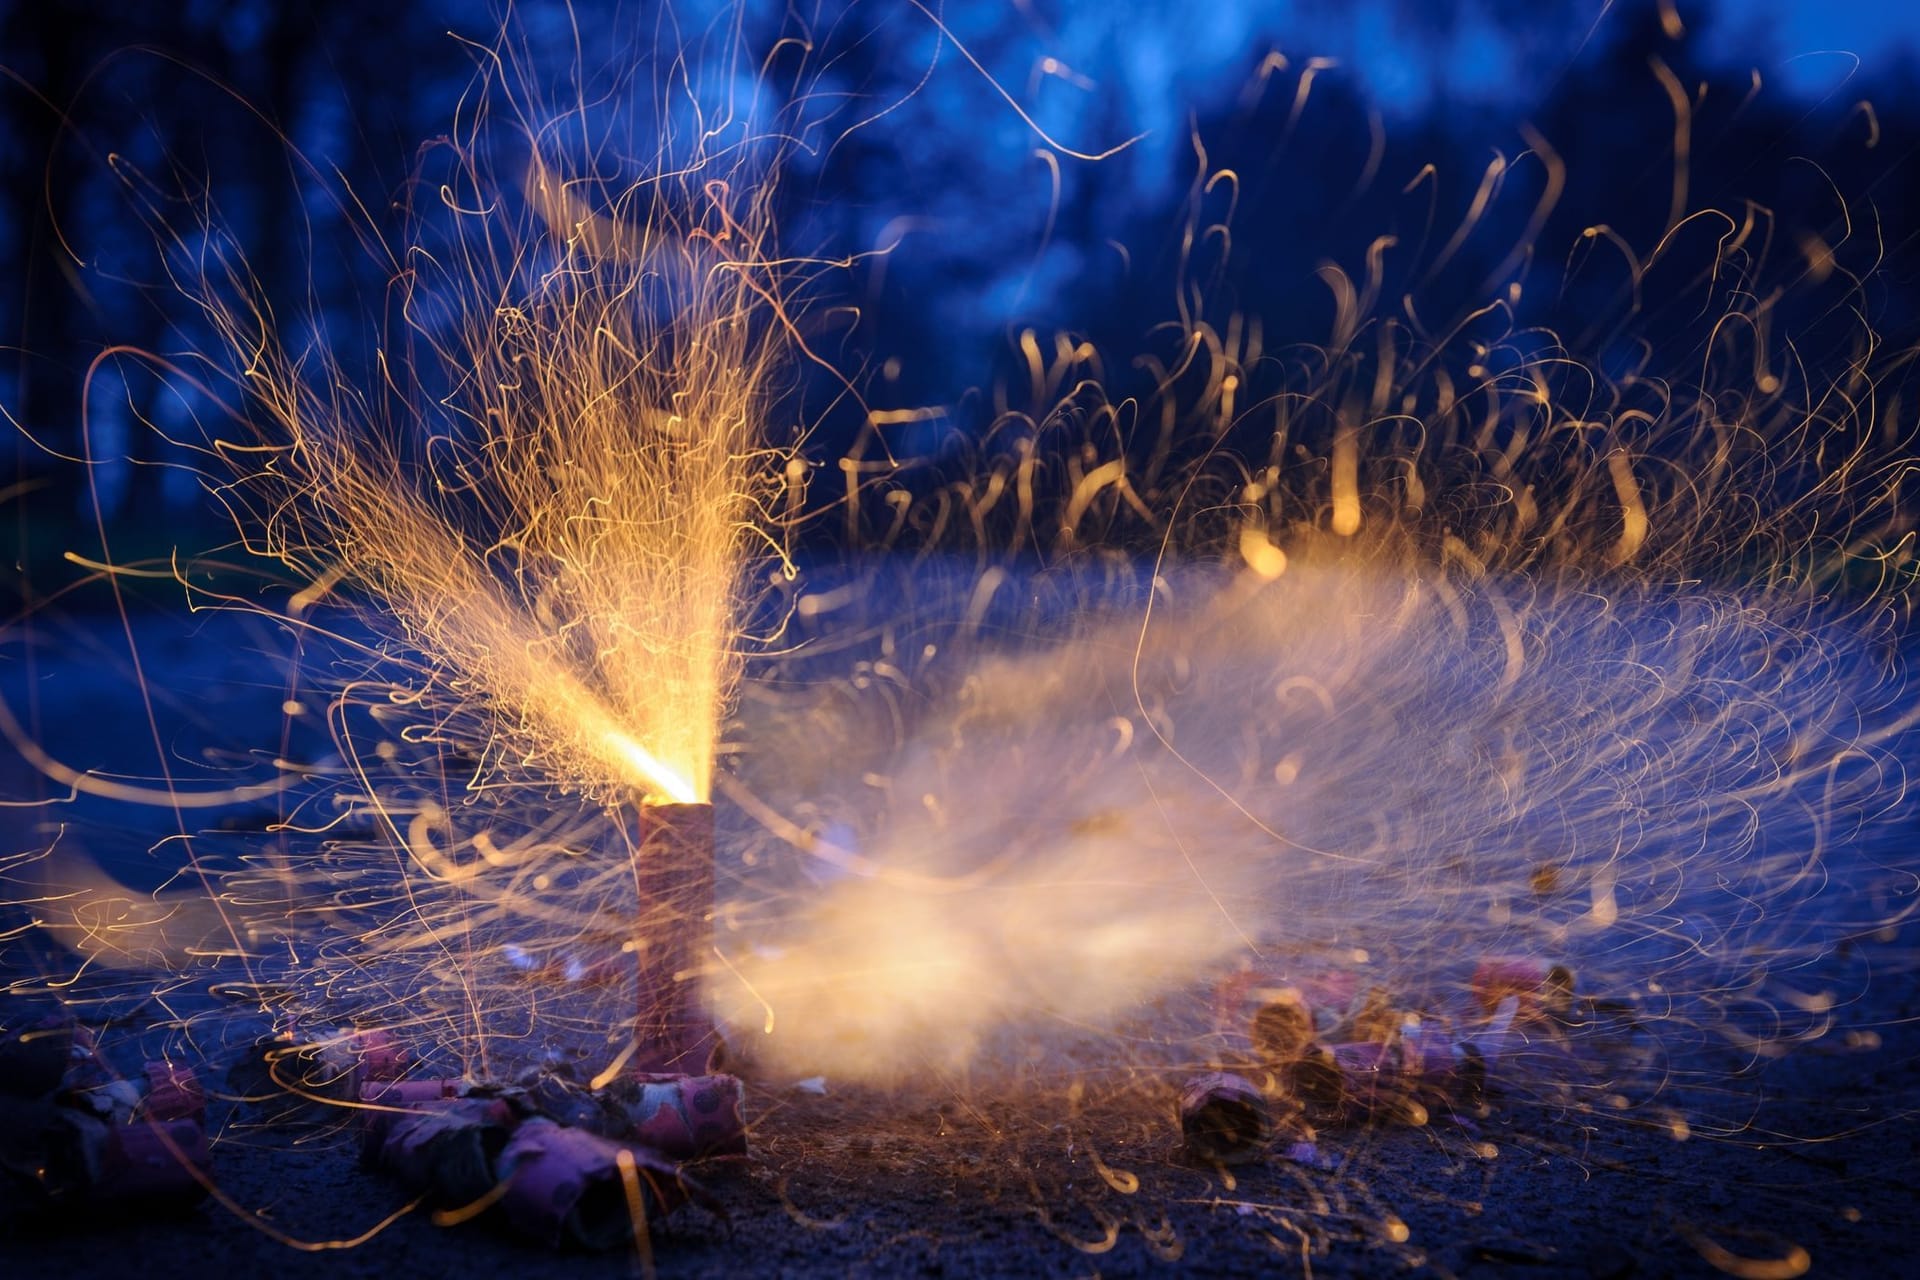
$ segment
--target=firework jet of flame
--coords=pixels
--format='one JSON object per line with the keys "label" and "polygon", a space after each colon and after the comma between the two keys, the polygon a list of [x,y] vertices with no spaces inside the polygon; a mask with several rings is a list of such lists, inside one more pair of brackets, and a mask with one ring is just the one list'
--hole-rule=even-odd
{"label": "firework jet of flame", "polygon": [[[783,472],[761,436],[781,349],[767,315],[779,309],[766,263],[769,184],[663,142],[653,178],[622,187],[570,175],[552,136],[530,127],[523,221],[501,213],[511,194],[492,184],[479,141],[455,153],[460,181],[440,193],[454,224],[445,244],[412,246],[397,276],[410,341],[376,353],[386,386],[364,390],[320,348],[294,351],[241,268],[185,284],[231,349],[259,444],[215,446],[244,471],[225,494],[263,550],[312,576],[295,609],[343,582],[370,593],[376,617],[433,667],[429,682],[487,709],[495,751],[593,795],[616,802],[636,792],[681,803],[708,798],[718,730],[741,670],[735,614],[750,553],[771,547],[762,499]],[[730,129],[728,121],[699,121],[702,144]],[[401,366],[413,347],[427,348],[433,368]]]}

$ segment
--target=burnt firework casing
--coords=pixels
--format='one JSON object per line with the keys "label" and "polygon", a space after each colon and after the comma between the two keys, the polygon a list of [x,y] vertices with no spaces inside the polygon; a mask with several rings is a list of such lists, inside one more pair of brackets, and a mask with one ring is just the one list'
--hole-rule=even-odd
{"label": "burnt firework casing", "polygon": [[108,1204],[123,1202],[190,1204],[206,1196],[211,1157],[203,1128],[191,1118],[107,1125],[106,1139],[98,1154],[98,1171],[87,1198],[93,1203]]}
{"label": "burnt firework casing", "polygon": [[1425,1022],[1404,1030],[1400,1042],[1401,1068],[1413,1086],[1432,1092],[1445,1094],[1465,1080],[1467,1064],[1451,1033],[1435,1022]]}
{"label": "burnt firework casing", "polygon": [[387,1168],[412,1190],[445,1207],[469,1204],[484,1198],[498,1183],[497,1164],[519,1120],[509,1105],[501,1099],[471,1097],[422,1102],[401,1111],[382,1113],[380,1125],[368,1127],[362,1158]]}
{"label": "burnt firework casing", "polygon": [[1212,1072],[1192,1078],[1182,1089],[1179,1104],[1181,1128],[1188,1150],[1201,1159],[1222,1164],[1242,1163],[1260,1157],[1272,1139],[1274,1128],[1269,1105],[1261,1090],[1251,1081],[1234,1073]]}
{"label": "burnt firework casing", "polygon": [[640,807],[634,862],[639,917],[634,941],[638,962],[635,1071],[642,1073],[701,1074],[714,1047],[713,1025],[706,1011],[698,975],[704,965],[715,898],[714,813],[711,803],[643,803]]}
{"label": "burnt firework casing", "polygon": [[1571,970],[1565,965],[1530,957],[1509,957],[1484,959],[1475,969],[1470,984],[1470,995],[1481,1010],[1491,1014],[1509,995],[1518,1000],[1517,1014],[1523,1022],[1545,1016],[1564,1020],[1571,1015],[1576,981]]}
{"label": "burnt firework casing", "polygon": [[204,1125],[206,1110],[205,1092],[191,1068],[183,1064],[175,1064],[162,1061],[148,1061],[143,1069],[149,1086],[142,1108],[146,1117],[156,1121],[189,1120]]}
{"label": "burnt firework casing", "polygon": [[65,1085],[72,1087],[82,1082],[75,1075],[75,1067],[90,1062],[92,1057],[92,1039],[84,1027],[68,1018],[48,1017],[17,1032],[0,1037],[0,1095],[34,1098],[49,1094]]}
{"label": "burnt firework casing", "polygon": [[[602,1251],[629,1241],[641,1226],[636,1217],[650,1221],[671,1211],[685,1198],[684,1187],[672,1166],[643,1147],[634,1147],[538,1117],[521,1123],[499,1155],[496,1174],[506,1185],[501,1205],[509,1221],[524,1234],[547,1245]],[[627,1155],[626,1170],[621,1169],[623,1151]]]}
{"label": "burnt firework casing", "polygon": [[1298,1060],[1308,1051],[1315,1038],[1315,1023],[1312,1008],[1296,992],[1286,997],[1269,1001],[1256,1010],[1249,1024],[1249,1038],[1255,1052],[1268,1064],[1283,1064]]}
{"label": "burnt firework casing", "polygon": [[1290,1066],[1288,1085],[1302,1099],[1363,1115],[1371,1112],[1399,1082],[1399,1064],[1395,1051],[1385,1044],[1376,1042],[1354,1042],[1322,1046],[1316,1045]]}
{"label": "burnt firework casing", "polygon": [[381,1147],[390,1131],[401,1121],[418,1110],[436,1108],[464,1097],[464,1082],[438,1079],[416,1079],[396,1082],[373,1082],[363,1085],[359,1091],[362,1157],[371,1163],[378,1160]]}
{"label": "burnt firework casing", "polygon": [[399,1080],[413,1063],[413,1054],[391,1031],[380,1028],[324,1028],[308,1034],[294,1023],[281,1034],[263,1040],[256,1046],[263,1054],[274,1082],[290,1091],[350,1102],[357,1101],[363,1088],[375,1083]]}
{"label": "burnt firework casing", "polygon": [[721,1155],[745,1155],[747,1150],[743,1087],[739,1078],[719,1074],[700,1076],[637,1077],[612,1086],[624,1094],[619,1107],[632,1124],[624,1136],[672,1159],[690,1159]]}

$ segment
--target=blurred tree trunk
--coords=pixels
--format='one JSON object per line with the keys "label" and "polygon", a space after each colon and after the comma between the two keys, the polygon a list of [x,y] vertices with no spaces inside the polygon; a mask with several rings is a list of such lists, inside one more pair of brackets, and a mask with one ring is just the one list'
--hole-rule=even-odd
{"label": "blurred tree trunk", "polygon": [[10,51],[5,63],[32,87],[9,83],[4,96],[5,126],[15,145],[6,149],[4,182],[0,187],[13,270],[3,342],[13,375],[7,409],[44,449],[19,432],[12,432],[17,496],[4,515],[7,566],[21,594],[31,591],[30,580],[65,551],[76,524],[75,496],[84,491],[83,469],[69,459],[79,452],[79,392],[85,365],[85,293],[77,267],[60,244],[48,194],[71,189],[78,165],[70,145],[61,146],[65,112],[85,75],[87,55],[82,31],[94,16],[85,4],[0,6],[0,48]]}

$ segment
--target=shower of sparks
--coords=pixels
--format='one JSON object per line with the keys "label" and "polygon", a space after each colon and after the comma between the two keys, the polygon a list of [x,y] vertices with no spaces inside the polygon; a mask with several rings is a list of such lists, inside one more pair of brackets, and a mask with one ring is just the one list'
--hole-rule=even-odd
{"label": "shower of sparks", "polygon": [[[1700,1034],[1764,1055],[1825,1034],[1866,976],[1845,961],[1864,940],[1890,941],[1914,907],[1912,870],[1860,853],[1910,809],[1900,751],[1916,715],[1897,651],[1913,569],[1909,474],[1890,418],[1905,360],[1859,324],[1830,363],[1812,368],[1774,349],[1776,275],[1844,288],[1852,278],[1768,260],[1753,219],[1687,209],[1682,165],[1664,255],[1708,231],[1697,343],[1611,378],[1580,355],[1616,316],[1585,316],[1586,336],[1518,328],[1519,282],[1439,334],[1383,308],[1386,280],[1434,273],[1381,237],[1360,280],[1327,265],[1334,337],[1318,347],[1265,348],[1259,326],[1183,293],[1178,333],[1143,361],[1159,384],[1144,401],[1108,398],[1103,354],[1071,338],[1021,334],[1029,398],[1003,413],[968,465],[849,489],[849,524],[869,520],[900,569],[869,563],[803,588],[797,689],[755,688],[740,768],[754,793],[792,797],[793,824],[865,859],[855,876],[803,862],[788,898],[764,869],[740,886],[728,914],[735,954],[714,986],[737,1026],[770,1025],[767,1049],[790,1068],[891,1081],[1037,1060],[1034,1045],[1127,1028],[1125,1053],[1089,1051],[1123,1074],[1148,1060],[1133,1012],[1203,972],[1238,968],[1284,981],[1337,966],[1409,1017],[1455,1016],[1476,959],[1514,955],[1567,965],[1677,1055]],[[1201,168],[1184,244],[1192,279],[1226,274],[1237,174]],[[1166,1018],[1149,1039],[1174,1056],[1230,1048],[1244,1025],[1174,1031]],[[1561,186],[1559,156],[1530,134],[1544,178],[1528,225],[1545,226]],[[1626,320],[1650,264],[1596,227],[1582,239],[1620,248]],[[1442,259],[1468,240],[1508,168],[1497,161]],[[1581,1075],[1543,1046],[1532,1058],[1544,1083]]]}
{"label": "shower of sparks", "polygon": [[751,170],[742,122],[722,116],[689,121],[689,138],[663,138],[640,178],[617,184],[570,156],[571,122],[525,123],[524,215],[489,160],[499,132],[478,120],[451,153],[453,174],[437,193],[449,230],[409,245],[393,264],[406,331],[374,354],[382,385],[367,387],[320,345],[296,346],[227,245],[204,246],[178,283],[229,347],[225,354],[258,440],[211,446],[242,473],[219,491],[254,548],[304,573],[313,584],[293,599],[296,614],[333,590],[366,592],[370,616],[431,666],[424,685],[485,709],[490,751],[603,800],[639,792],[683,803],[708,798],[717,735],[741,668],[738,613],[750,560],[779,547],[764,503],[785,475],[763,432],[783,354],[767,215],[772,183]]}
{"label": "shower of sparks", "polygon": [[[1388,281],[1439,269],[1379,240],[1360,279],[1326,266],[1334,320],[1323,344],[1267,349],[1258,327],[1183,288],[1175,336],[1138,360],[1157,384],[1142,400],[1107,395],[1102,354],[1078,338],[1020,335],[1029,390],[964,460],[913,465],[881,443],[937,410],[876,407],[843,471],[854,557],[804,575],[780,553],[810,467],[767,434],[793,340],[771,228],[772,169],[755,165],[750,123],[720,112],[661,142],[639,178],[613,183],[529,111],[523,173],[498,179],[483,117],[468,117],[439,197],[447,229],[392,260],[406,331],[357,376],[320,339],[296,341],[217,230],[171,251],[177,284],[225,344],[172,372],[209,388],[227,379],[255,435],[205,445],[236,476],[215,489],[250,546],[302,575],[285,615],[303,628],[338,756],[290,781],[271,847],[195,837],[217,891],[133,911],[82,858],[50,858],[36,881],[38,922],[101,968],[243,959],[269,1006],[390,1027],[451,1072],[510,1074],[530,1062],[624,1063],[635,930],[675,927],[676,903],[638,901],[615,808],[630,798],[721,802],[721,902],[702,979],[744,1062],[882,1083],[994,1078],[1148,1081],[1245,1051],[1245,1027],[1207,1002],[1221,981],[1352,981],[1394,1002],[1384,1035],[1455,1016],[1479,959],[1514,955],[1562,964],[1673,1051],[1707,1037],[1759,1056],[1826,1033],[1849,998],[1833,965],[1910,916],[1914,876],[1857,848],[1911,808],[1895,748],[1915,717],[1896,652],[1914,560],[1883,385],[1901,373],[1864,324],[1830,365],[1794,364],[1771,329],[1776,296],[1754,222],[1688,208],[1682,168],[1668,240],[1710,228],[1698,346],[1608,377],[1579,338],[1518,328],[1519,281],[1442,333],[1382,300]],[[1237,179],[1200,150],[1183,278],[1214,279]],[[1519,1058],[1533,1086],[1584,1107],[1628,1105],[1568,1044],[1543,1037]],[[1630,297],[1648,265],[1598,227],[1578,247],[1584,263],[1619,248]],[[1537,234],[1558,193],[1558,156],[1533,138],[1546,183],[1529,223]],[[228,932],[220,955],[180,944],[181,931]],[[1486,211],[1479,199],[1439,255],[1453,254]],[[783,651],[750,661],[754,628]]]}

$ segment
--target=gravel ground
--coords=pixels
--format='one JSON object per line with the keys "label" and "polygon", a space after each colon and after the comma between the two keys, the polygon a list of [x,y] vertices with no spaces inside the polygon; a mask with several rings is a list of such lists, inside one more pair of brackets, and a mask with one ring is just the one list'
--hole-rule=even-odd
{"label": "gravel ground", "polygon": [[[1225,1171],[1184,1163],[1173,1141],[1172,1099],[1129,1096],[1075,1110],[1062,1097],[820,1096],[752,1090],[753,1157],[699,1170],[726,1215],[685,1207],[653,1233],[651,1264],[660,1275],[1135,1275],[1183,1270],[1209,1275],[1624,1277],[1793,1274],[1794,1249],[1804,1250],[1816,1276],[1891,1276],[1911,1267],[1920,1039],[1900,1027],[1876,1053],[1786,1059],[1764,1077],[1765,1102],[1738,1136],[1676,1139],[1667,1131],[1610,1120],[1583,1124],[1558,1109],[1499,1102],[1472,1132],[1444,1119],[1422,1130],[1345,1131],[1322,1142],[1334,1169],[1306,1169],[1279,1159]],[[380,1225],[407,1202],[399,1188],[359,1164],[350,1134],[285,1124],[262,1130],[240,1106],[215,1104],[215,1171],[232,1208],[208,1204],[178,1217],[94,1215],[63,1223],[15,1219],[0,1250],[0,1274],[46,1275],[316,1274],[627,1275],[643,1265],[636,1255],[565,1255],[531,1247],[490,1221],[439,1227],[423,1209]],[[1752,1081],[1715,1101],[1748,1103],[1762,1091]],[[256,1226],[303,1241],[292,1248]]]}

